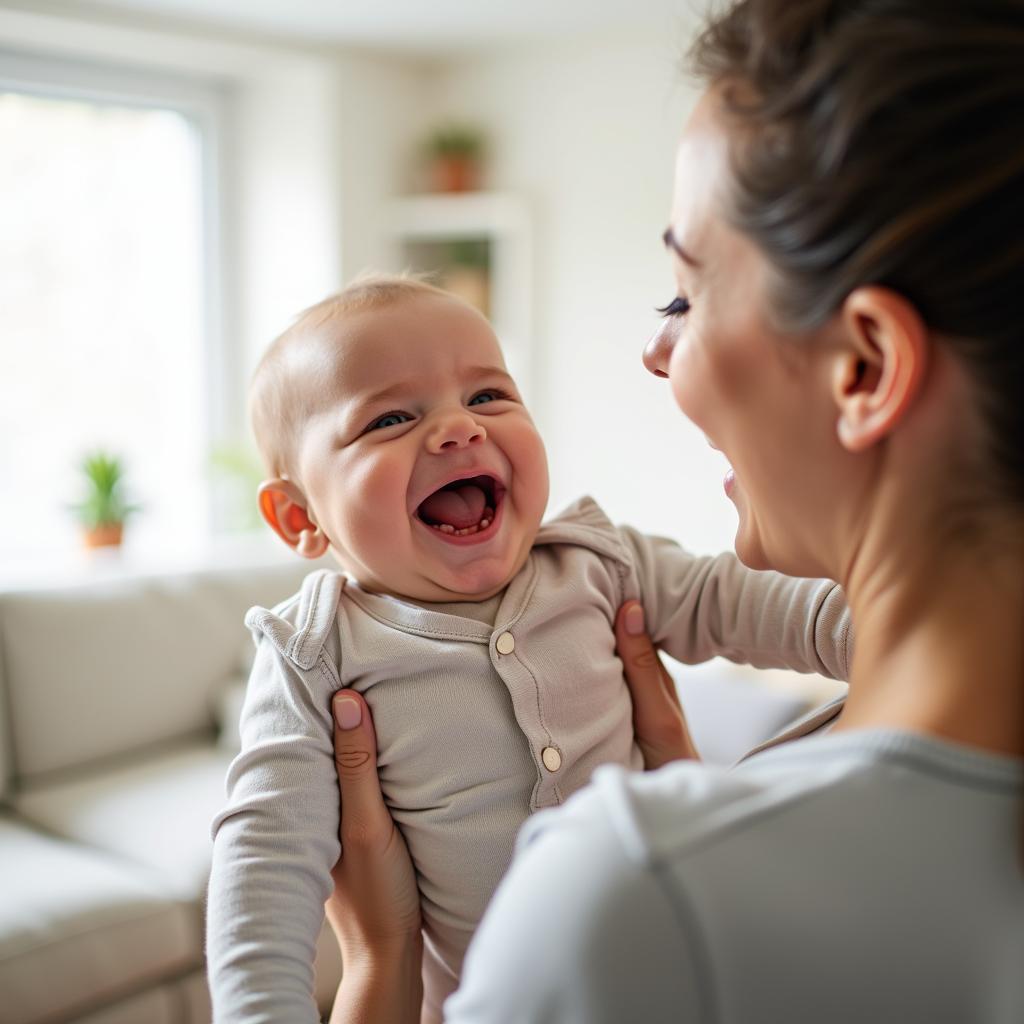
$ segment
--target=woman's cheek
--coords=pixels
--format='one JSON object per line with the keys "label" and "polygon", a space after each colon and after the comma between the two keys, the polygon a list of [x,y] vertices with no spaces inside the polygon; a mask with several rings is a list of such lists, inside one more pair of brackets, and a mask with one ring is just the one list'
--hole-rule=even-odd
{"label": "woman's cheek", "polygon": [[707,374],[702,371],[692,345],[680,340],[674,349],[669,366],[669,379],[674,399],[685,416],[697,426],[707,432],[706,419],[711,396]]}

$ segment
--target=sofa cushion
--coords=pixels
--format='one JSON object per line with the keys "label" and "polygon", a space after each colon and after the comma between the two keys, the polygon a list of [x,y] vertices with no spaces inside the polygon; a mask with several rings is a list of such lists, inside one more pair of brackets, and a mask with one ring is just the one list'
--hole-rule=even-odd
{"label": "sofa cushion", "polygon": [[[693,739],[704,761],[730,766],[755,746],[775,735],[786,725],[813,707],[812,695],[817,691],[810,684],[810,677],[787,672],[768,672],[734,664],[719,658],[697,666],[682,665],[663,655],[663,660],[675,680]],[[808,682],[804,687],[769,685],[772,676]],[[821,680],[829,694],[842,685],[830,680]]]}
{"label": "sofa cushion", "polygon": [[240,677],[227,682],[216,696],[214,713],[217,726],[217,743],[223,750],[232,754],[238,754],[241,748],[240,720],[247,688],[247,677]]}
{"label": "sofa cushion", "polygon": [[2,647],[0,647],[0,802],[6,802],[10,792],[12,781],[13,752],[10,742],[10,726],[6,693],[4,662]]}
{"label": "sofa cushion", "polygon": [[181,899],[203,902],[211,861],[212,846],[210,827],[213,817],[225,802],[225,776],[232,755],[210,743],[185,746],[57,783],[31,787],[18,795],[14,806],[25,819],[62,838],[82,843],[154,870],[168,889]]}
{"label": "sofa cushion", "polygon": [[[17,809],[28,820],[64,838],[80,842],[139,865],[177,898],[193,901],[198,916],[204,903],[212,852],[210,823],[225,801],[225,774],[234,752],[210,745],[192,745],[76,779],[29,789],[18,798]],[[341,963],[336,940],[326,923],[317,942],[316,975],[316,999],[322,1011],[329,1012],[340,976]],[[208,1001],[204,977],[201,985],[192,984],[188,1002],[193,1007]],[[186,1019],[201,1019],[191,1010]]]}
{"label": "sofa cushion", "polygon": [[182,1019],[180,1012],[180,996],[176,987],[168,986],[158,986],[128,997],[85,1016],[75,1018],[74,1024],[150,1024],[178,1024]]}
{"label": "sofa cushion", "polygon": [[155,878],[99,851],[78,847],[34,831],[4,815],[0,819],[0,875],[4,880],[4,897],[0,904],[0,990],[3,994],[2,1018],[6,1024],[27,1024],[69,1020],[164,978],[175,979],[202,960],[201,934],[196,909],[167,897]]}
{"label": "sofa cushion", "polygon": [[165,983],[129,997],[82,1017],[76,1017],[73,1024],[210,1024],[211,1008],[206,979],[205,970],[196,970],[178,981]]}
{"label": "sofa cushion", "polygon": [[16,779],[19,785],[49,774],[122,753],[146,749],[153,744],[213,730],[211,696],[227,680],[244,670],[252,645],[243,624],[244,612],[253,604],[274,604],[293,594],[309,567],[297,560],[294,565],[256,571],[183,574],[179,576],[124,579],[56,590],[14,591],[0,595],[0,625]]}

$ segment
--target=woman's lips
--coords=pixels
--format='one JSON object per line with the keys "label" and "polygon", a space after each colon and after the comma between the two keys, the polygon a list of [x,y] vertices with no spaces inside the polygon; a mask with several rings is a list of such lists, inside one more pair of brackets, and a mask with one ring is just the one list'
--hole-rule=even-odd
{"label": "woman's lips", "polygon": [[736,487],[736,479],[734,470],[730,467],[725,475],[723,483],[726,495],[731,497]]}

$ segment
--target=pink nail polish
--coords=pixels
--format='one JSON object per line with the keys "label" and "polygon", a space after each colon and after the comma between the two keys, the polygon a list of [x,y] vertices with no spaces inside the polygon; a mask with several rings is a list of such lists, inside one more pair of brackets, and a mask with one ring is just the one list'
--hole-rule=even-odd
{"label": "pink nail polish", "polygon": [[644,611],[642,606],[638,604],[634,604],[627,610],[624,621],[626,633],[632,636],[642,635],[645,631],[645,624]]}
{"label": "pink nail polish", "polygon": [[361,723],[361,705],[351,697],[341,697],[334,702],[334,713],[339,728],[343,730],[350,730],[355,728]]}

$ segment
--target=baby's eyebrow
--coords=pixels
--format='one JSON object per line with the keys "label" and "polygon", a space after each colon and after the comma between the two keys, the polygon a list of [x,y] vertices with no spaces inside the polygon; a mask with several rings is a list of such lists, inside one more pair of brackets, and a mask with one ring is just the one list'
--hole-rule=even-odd
{"label": "baby's eyebrow", "polygon": [[353,402],[359,407],[368,406],[393,399],[402,397],[410,392],[415,386],[415,382],[410,380],[391,384],[386,387],[371,393],[364,393],[356,392],[352,397]]}
{"label": "baby's eyebrow", "polygon": [[512,378],[508,371],[503,368],[495,366],[471,366],[466,370],[467,376],[477,377],[492,376],[499,376],[511,382]]}
{"label": "baby's eyebrow", "polygon": [[[368,394],[357,394],[353,396],[355,404],[360,408],[374,405],[378,403],[405,396],[416,387],[417,381],[409,380],[391,384],[384,388]],[[510,382],[513,380],[506,370],[500,367],[479,365],[467,367],[465,371],[465,377],[475,379],[481,377],[489,377],[498,376]]]}

